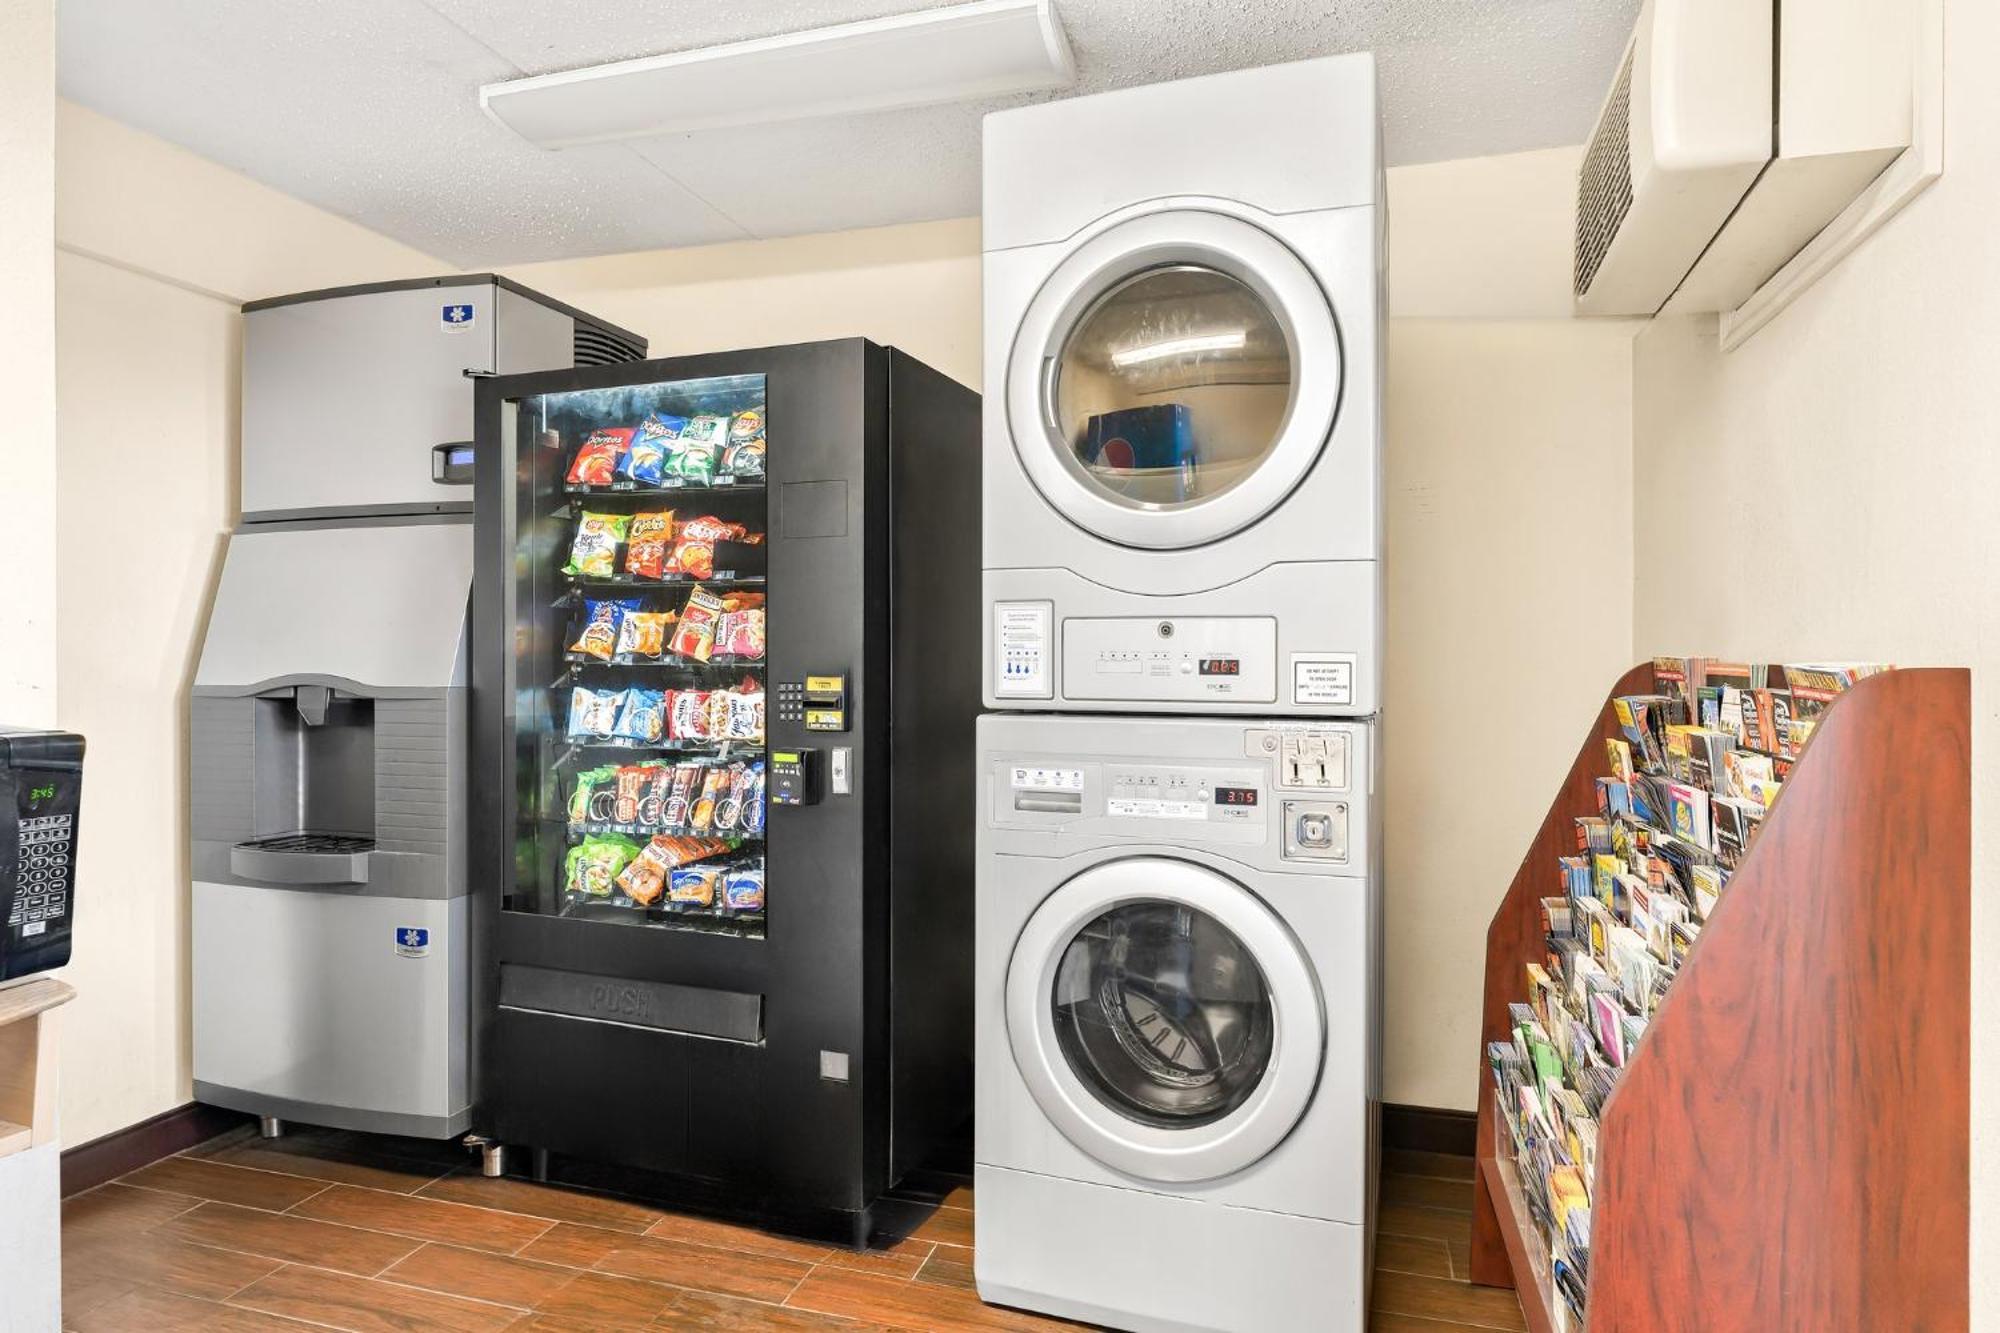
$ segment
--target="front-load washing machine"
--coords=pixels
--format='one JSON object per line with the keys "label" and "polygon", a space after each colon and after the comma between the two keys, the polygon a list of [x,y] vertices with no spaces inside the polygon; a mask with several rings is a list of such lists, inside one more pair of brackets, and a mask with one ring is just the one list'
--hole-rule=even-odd
{"label": "front-load washing machine", "polygon": [[1372,727],[1352,722],[1037,716],[985,715],[978,722],[981,809],[977,869],[975,1194],[979,1208],[976,1284],[984,1300],[1135,1330],[1305,1330],[1357,1333],[1365,1326],[1379,1110],[1380,909]]}
{"label": "front-load washing machine", "polygon": [[1381,402],[1385,228],[1374,61],[1363,53],[1222,74],[995,113],[985,119],[983,204],[985,705],[1005,709],[1370,716],[1380,697]]}

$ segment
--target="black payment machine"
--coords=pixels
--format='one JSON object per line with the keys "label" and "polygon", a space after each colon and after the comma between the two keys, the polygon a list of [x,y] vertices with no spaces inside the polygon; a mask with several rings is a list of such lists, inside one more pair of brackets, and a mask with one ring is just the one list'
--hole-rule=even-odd
{"label": "black payment machine", "polygon": [[0,727],[0,984],[63,966],[69,961],[80,792],[85,742],[79,734],[57,731]]}

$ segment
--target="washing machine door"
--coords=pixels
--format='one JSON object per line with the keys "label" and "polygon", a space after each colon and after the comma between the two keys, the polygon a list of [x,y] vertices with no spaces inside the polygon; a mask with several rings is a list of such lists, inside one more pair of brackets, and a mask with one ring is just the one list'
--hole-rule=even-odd
{"label": "washing machine door", "polygon": [[1014,1058],[1025,1083],[1053,1124],[1077,1147],[1117,1171],[1155,1182],[1193,1182],[1226,1176],[1258,1162],[1286,1137],[1310,1104],[1324,1057],[1324,1021],[1315,976],[1294,936],[1261,900],[1243,886],[1203,866],[1163,857],[1132,857],[1095,867],[1060,886],[1032,915],[1017,941],[1007,975],[1006,1020]]}
{"label": "washing machine door", "polygon": [[1010,432],[1022,466],[1048,503],[1081,529],[1110,542],[1154,550],[1209,544],[1253,524],[1282,502],[1309,472],[1332,432],[1341,397],[1343,363],[1337,321],[1327,296],[1301,258],[1269,232],[1239,217],[1195,208],[1142,215],[1109,227],[1082,244],[1052,273],[1024,314],[1010,357],[1006,395]]}

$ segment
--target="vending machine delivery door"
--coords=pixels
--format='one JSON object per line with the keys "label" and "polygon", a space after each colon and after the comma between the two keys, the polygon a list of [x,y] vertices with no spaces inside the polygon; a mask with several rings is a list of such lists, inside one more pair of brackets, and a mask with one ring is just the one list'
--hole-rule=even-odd
{"label": "vending machine delivery door", "polygon": [[470,522],[457,515],[443,520],[261,524],[232,536],[191,701],[191,832],[194,890],[194,1067],[197,1098],[252,1113],[345,1128],[445,1138],[468,1124],[465,869],[465,621],[473,567]]}

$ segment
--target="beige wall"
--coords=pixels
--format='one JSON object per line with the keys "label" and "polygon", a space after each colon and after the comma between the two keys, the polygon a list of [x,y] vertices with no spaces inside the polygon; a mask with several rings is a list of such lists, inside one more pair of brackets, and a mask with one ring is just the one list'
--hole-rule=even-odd
{"label": "beige wall", "polygon": [[52,246],[54,219],[54,15],[51,0],[0,0],[0,403],[6,403],[5,430],[0,432],[0,497],[6,512],[0,524],[0,640],[0,725],[50,725],[55,719],[57,590],[52,578],[31,576],[30,571],[47,569],[55,532],[55,490],[57,483],[55,365],[48,330],[54,309]]}
{"label": "beige wall", "polygon": [[1631,326],[1574,322],[1399,320],[1392,322],[1386,428],[1386,672],[1383,710],[1386,858],[1385,1099],[1401,1104],[1470,1109],[1477,1103],[1485,927],[1608,685],[1631,664]]}
{"label": "beige wall", "polygon": [[58,121],[55,384],[61,412],[51,586],[67,611],[50,641],[61,686],[59,721],[88,738],[74,964],[62,974],[79,992],[66,1014],[62,1100],[65,1139],[76,1144],[179,1105],[191,1097],[188,1019],[188,867],[185,825],[185,704],[226,533],[235,521],[240,300],[335,283],[445,270],[444,265],[90,112],[64,104]]}
{"label": "beige wall", "polygon": [[1641,652],[1694,650],[1771,661],[1814,656],[1970,666],[1973,672],[1974,889],[1970,923],[1929,923],[1933,928],[1969,930],[1973,963],[1973,1327],[2000,1328],[2000,1121],[2000,1064],[1984,1037],[2000,1027],[2000,840],[1990,829],[2000,802],[2000,401],[2000,251],[1992,221],[2000,212],[2000,87],[1990,78],[1990,54],[2000,47],[2000,8],[1986,4],[1951,5],[1946,82],[1949,159],[1941,182],[1737,352],[1720,353],[1712,320],[1669,320],[1652,325],[1635,343],[1636,646]]}
{"label": "beige wall", "polygon": [[523,265],[506,269],[507,275],[648,337],[653,357],[856,336],[900,347],[964,383],[976,386],[980,373],[979,226],[973,218],[833,234]]}

